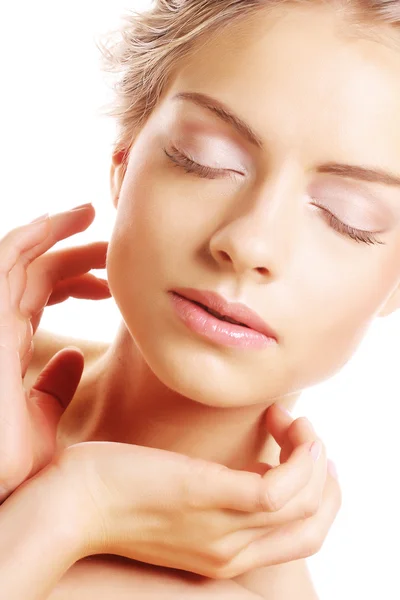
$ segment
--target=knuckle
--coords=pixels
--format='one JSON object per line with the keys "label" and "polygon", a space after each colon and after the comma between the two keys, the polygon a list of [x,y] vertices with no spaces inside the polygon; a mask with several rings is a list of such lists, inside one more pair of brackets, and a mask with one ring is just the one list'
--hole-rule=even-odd
{"label": "knuckle", "polygon": [[213,578],[215,579],[222,580],[227,580],[231,579],[239,574],[233,567],[230,563],[228,563],[224,565],[215,570],[215,574]]}
{"label": "knuckle", "polygon": [[301,546],[301,558],[306,558],[311,556],[319,552],[322,547],[323,543],[323,539],[317,531],[313,528],[308,528],[303,535]]}
{"label": "knuckle", "polygon": [[312,517],[315,513],[310,505],[305,505],[307,506],[304,506],[301,512],[301,518],[304,519],[308,519]]}
{"label": "knuckle", "polygon": [[303,507],[302,510],[302,518],[308,519],[314,516],[318,513],[321,504],[320,500],[313,497],[313,498],[306,502]]}
{"label": "knuckle", "polygon": [[209,487],[208,482],[217,480],[224,472],[228,470],[226,466],[215,463],[210,463],[201,459],[191,459],[184,477],[182,478],[181,487],[181,496],[187,506],[191,509],[196,510],[204,508],[206,502],[205,492]]}
{"label": "knuckle", "polygon": [[3,247],[4,246],[10,243],[15,236],[18,231],[18,229],[12,229],[5,233],[0,239],[0,243]]}
{"label": "knuckle", "polygon": [[222,579],[224,578],[220,575],[222,572],[222,568],[215,565],[210,565],[202,572],[207,578],[217,580]]}
{"label": "knuckle", "polygon": [[197,462],[199,461],[194,461],[191,469],[187,469],[186,472],[181,481],[181,497],[187,507],[194,510],[200,507],[199,496],[200,481],[202,480],[202,474],[203,466]]}
{"label": "knuckle", "polygon": [[218,543],[213,546],[211,553],[211,559],[214,567],[218,572],[222,569],[223,570],[226,566],[232,559],[232,551],[227,544]]}
{"label": "knuckle", "polygon": [[260,487],[260,495],[258,503],[261,511],[276,512],[282,508],[282,504],[277,495],[272,484],[268,481],[262,479],[262,484]]}
{"label": "knuckle", "polygon": [[26,231],[26,226],[22,225],[8,231],[1,239],[0,242],[3,247],[11,247],[19,249],[19,243],[22,238],[22,234]]}
{"label": "knuckle", "polygon": [[0,257],[3,260],[0,260],[0,276],[3,281],[7,281],[10,274],[10,272],[14,265],[16,261],[14,260],[13,260],[10,265],[10,261],[7,256],[4,252],[4,249]]}
{"label": "knuckle", "polygon": [[19,458],[15,456],[5,455],[2,461],[2,465],[0,475],[0,485],[3,490],[6,490],[11,493],[29,476],[33,466],[33,461],[32,457]]}

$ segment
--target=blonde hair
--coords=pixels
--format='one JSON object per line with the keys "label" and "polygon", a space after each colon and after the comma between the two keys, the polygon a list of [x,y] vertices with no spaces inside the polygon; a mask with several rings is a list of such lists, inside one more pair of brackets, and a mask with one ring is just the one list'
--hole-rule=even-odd
{"label": "blonde hair", "polygon": [[[103,35],[95,41],[101,53],[101,60],[104,71],[118,75],[113,84],[113,100],[102,113],[116,119],[117,135],[114,145],[114,151],[123,152],[125,162],[136,132],[142,127],[157,104],[173,75],[193,51],[215,34],[220,34],[223,29],[251,17],[261,10],[296,3],[309,3],[317,0],[153,0],[151,9],[142,12],[130,11],[122,17],[123,24],[116,30]],[[400,0],[325,0],[325,4],[333,4],[362,18],[364,23],[400,26]]]}

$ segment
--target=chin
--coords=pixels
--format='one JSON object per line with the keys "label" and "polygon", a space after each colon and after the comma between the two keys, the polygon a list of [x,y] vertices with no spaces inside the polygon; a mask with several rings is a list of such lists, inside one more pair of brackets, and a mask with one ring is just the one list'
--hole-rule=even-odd
{"label": "chin", "polygon": [[212,350],[191,348],[180,345],[174,345],[170,340],[165,346],[161,344],[142,349],[143,356],[152,372],[166,387],[191,400],[210,407],[235,408],[268,403],[270,399],[277,397],[282,390],[274,389],[280,378],[268,377],[266,385],[267,368],[262,370],[253,368],[251,372],[243,366],[238,365],[238,361],[231,361],[227,356],[213,354]]}

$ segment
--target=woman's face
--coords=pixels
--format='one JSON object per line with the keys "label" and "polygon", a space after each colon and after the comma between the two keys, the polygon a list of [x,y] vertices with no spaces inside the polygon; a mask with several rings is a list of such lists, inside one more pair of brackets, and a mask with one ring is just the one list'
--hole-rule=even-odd
{"label": "woman's face", "polygon": [[[400,281],[400,184],[363,169],[379,170],[400,178],[400,51],[365,37],[345,37],[346,27],[331,8],[288,8],[283,15],[262,13],[246,23],[224,32],[199,49],[180,70],[153,113],[135,139],[125,174],[120,155],[113,156],[112,189],[118,215],[109,248],[107,269],[110,286],[127,327],[152,371],[167,387],[204,404],[219,406],[243,406],[275,399],[303,389],[333,375],[350,359],[374,317],[397,308],[395,291]],[[246,304],[278,334],[276,344],[252,346],[230,345],[191,330],[177,315],[170,292],[182,288],[217,292],[228,301]],[[262,147],[217,114],[189,100],[173,98],[181,92],[196,92],[218,100],[256,132]],[[187,170],[179,153],[209,168],[224,169],[208,178]],[[357,242],[345,233],[345,227],[366,231],[360,236],[379,239],[383,244]],[[175,164],[165,152],[173,156],[182,166]]]}

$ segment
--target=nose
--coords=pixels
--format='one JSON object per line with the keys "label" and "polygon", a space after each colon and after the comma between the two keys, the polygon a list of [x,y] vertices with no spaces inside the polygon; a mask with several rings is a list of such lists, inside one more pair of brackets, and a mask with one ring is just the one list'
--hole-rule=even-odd
{"label": "nose", "polygon": [[259,280],[276,278],[284,266],[285,261],[289,260],[291,249],[296,243],[296,237],[300,221],[300,214],[299,189],[294,189],[293,185],[286,185],[279,182],[275,185],[267,184],[257,193],[252,193],[235,205],[235,213],[212,236],[209,243],[209,251],[215,262],[224,270],[228,269],[239,275],[248,275]]}

